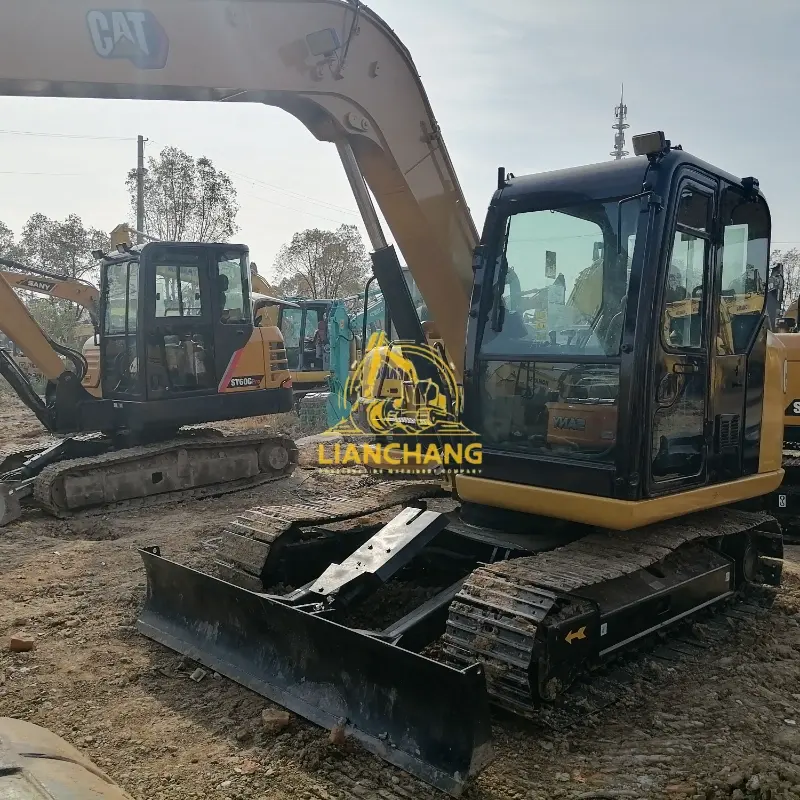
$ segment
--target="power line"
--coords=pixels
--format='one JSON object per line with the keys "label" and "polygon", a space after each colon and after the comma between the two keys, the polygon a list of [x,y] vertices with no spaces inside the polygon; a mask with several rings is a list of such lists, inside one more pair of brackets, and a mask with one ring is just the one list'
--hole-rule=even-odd
{"label": "power line", "polygon": [[309,196],[273,185],[259,179],[246,176],[232,170],[228,169],[226,171],[233,175],[257,185],[261,185],[267,188],[286,194],[295,198],[309,202],[338,211],[358,216],[359,212],[355,210],[333,204],[313,198]]}
{"label": "power line", "polygon": [[96,175],[99,173],[90,173],[86,172],[82,173],[61,173],[39,172],[13,171],[8,171],[0,170],[0,174],[7,175],[41,176],[52,177],[85,177],[88,175]]}
{"label": "power line", "polygon": [[[291,190],[264,181],[226,168],[221,164],[224,169],[231,174],[256,186],[261,186],[299,200],[312,203],[331,210],[359,217],[359,213],[355,210],[334,204]],[[0,135],[7,135],[94,141],[114,141],[127,142],[136,141],[136,137],[105,136],[24,131],[0,129]],[[284,208],[335,222],[341,222],[341,220],[333,220],[327,217],[309,212],[303,212],[288,206],[282,206],[278,202],[273,204]],[[0,172],[0,174],[43,175],[48,173],[8,172]],[[51,173],[55,176],[79,175],[79,173]],[[167,147],[165,143],[150,139],[150,141],[162,147]],[[272,202],[262,198],[257,198],[265,202]]]}
{"label": "power line", "polygon": [[246,192],[242,192],[244,196],[256,199],[262,202],[292,211],[296,213],[303,214],[339,224],[349,224],[340,219],[335,219],[307,211],[288,206],[266,198]]}
{"label": "power line", "polygon": [[25,136],[51,138],[73,139],[84,140],[92,140],[97,141],[101,140],[114,141],[135,141],[135,137],[106,136],[86,135],[58,133],[54,133],[27,131],[6,130],[2,129],[0,134],[5,135]]}
{"label": "power line", "polygon": [[[313,203],[333,210],[342,212],[357,216],[360,216],[358,211],[331,203],[291,190],[275,185],[254,177],[240,173],[227,167],[224,163],[216,160],[216,163],[220,165],[225,171],[243,180],[245,180],[255,185],[260,185],[270,189],[298,199]],[[150,141],[162,147],[168,147],[165,143],[150,138]]]}

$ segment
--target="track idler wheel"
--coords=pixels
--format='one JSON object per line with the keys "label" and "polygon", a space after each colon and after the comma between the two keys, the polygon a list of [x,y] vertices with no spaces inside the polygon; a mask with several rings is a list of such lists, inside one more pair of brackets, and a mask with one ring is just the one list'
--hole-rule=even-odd
{"label": "track idler wheel", "polygon": [[288,466],[292,458],[292,454],[289,448],[282,443],[265,445],[259,452],[259,466],[262,472],[280,472]]}
{"label": "track idler wheel", "polygon": [[746,584],[763,584],[779,586],[781,578],[781,566],[780,561],[783,557],[783,549],[782,536],[778,533],[758,530],[754,530],[727,537],[723,540],[721,549],[723,553],[735,561],[735,584],[737,589]]}

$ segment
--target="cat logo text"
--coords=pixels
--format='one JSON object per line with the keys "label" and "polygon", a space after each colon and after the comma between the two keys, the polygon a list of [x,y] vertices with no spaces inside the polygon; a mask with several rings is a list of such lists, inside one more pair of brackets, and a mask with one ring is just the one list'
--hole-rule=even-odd
{"label": "cat logo text", "polygon": [[169,41],[165,31],[151,11],[138,9],[136,10],[95,10],[89,11],[86,18],[90,36],[96,53],[104,59],[126,59],[142,70],[163,69],[166,65],[169,48]]}

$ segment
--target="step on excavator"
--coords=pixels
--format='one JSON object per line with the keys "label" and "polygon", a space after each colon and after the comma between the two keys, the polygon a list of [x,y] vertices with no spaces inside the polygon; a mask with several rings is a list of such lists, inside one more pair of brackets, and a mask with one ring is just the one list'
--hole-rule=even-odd
{"label": "step on excavator", "polygon": [[[370,238],[373,269],[401,340],[421,345],[425,337],[395,252],[384,237],[373,196],[410,268],[465,395],[460,420],[482,444],[480,474],[451,473],[445,498],[436,481],[379,484],[361,495],[329,498],[311,505],[253,508],[219,533],[222,577],[180,565],[154,546],[141,550],[148,586],[139,631],[323,726],[336,729],[389,762],[456,796],[492,760],[490,705],[531,719],[560,698],[586,669],[735,598],[746,586],[780,584],[783,543],[780,525],[767,513],[749,508],[781,485],[786,356],[767,315],[770,214],[757,180],[732,175],[669,143],[661,132],[636,137],[633,158],[530,176],[500,175],[480,239],[411,56],[388,25],[359,1],[246,0],[144,0],[135,11],[98,9],[88,0],[53,5],[49,0],[7,0],[0,15],[0,94],[252,102],[276,105],[297,117],[318,139],[335,144]],[[760,286],[757,313],[743,316],[732,349],[723,345],[723,298],[744,293],[746,286]],[[599,259],[602,264],[578,308],[567,303],[579,275]],[[577,406],[597,412],[596,435],[581,437]],[[514,298],[534,296],[548,286],[544,307],[520,308]],[[555,385],[576,409],[551,407]]]}
{"label": "step on excavator", "polygon": [[[285,477],[296,467],[297,450],[289,437],[257,432],[228,436],[205,426],[209,423],[286,412],[292,409],[292,390],[282,337],[275,326],[254,327],[247,247],[241,245],[152,242],[140,247],[122,243],[110,254],[99,253],[100,291],[85,282],[66,280],[12,263],[12,271],[0,273],[0,330],[19,347],[48,380],[44,398],[36,393],[25,373],[6,350],[0,350],[0,373],[50,433],[64,437],[45,447],[0,455],[0,526],[20,518],[23,502],[31,502],[57,516],[217,495]],[[87,307],[97,331],[80,352],[56,343],[39,327],[13,288],[61,297]]]}

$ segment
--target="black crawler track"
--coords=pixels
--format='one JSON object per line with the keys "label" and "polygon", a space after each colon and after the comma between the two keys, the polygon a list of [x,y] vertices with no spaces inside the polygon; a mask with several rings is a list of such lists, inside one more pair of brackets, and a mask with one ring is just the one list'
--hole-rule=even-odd
{"label": "black crawler track", "polygon": [[[34,487],[34,501],[55,517],[63,518],[78,514],[106,513],[113,511],[155,506],[192,499],[217,496],[288,477],[295,469],[297,462],[297,450],[292,440],[283,436],[255,434],[221,437],[212,432],[206,435],[125,449],[90,458],[65,460],[45,467],[37,477]],[[289,457],[287,464],[281,469],[263,468],[257,474],[221,483],[216,483],[106,502],[97,502],[97,496],[89,497],[78,489],[72,493],[68,488],[68,480],[96,480],[102,483],[104,473],[110,470],[129,467],[134,470],[158,469],[160,459],[180,457],[183,452],[189,457],[213,454],[217,457],[224,457],[225,452],[243,448],[260,449],[281,445],[287,450]]]}
{"label": "black crawler track", "polygon": [[333,496],[317,498],[302,504],[288,506],[256,507],[243,512],[225,526],[216,543],[216,566],[219,574],[233,583],[255,591],[262,591],[265,585],[286,579],[285,575],[276,573],[272,566],[281,560],[281,550],[301,541],[303,537],[302,528],[323,523],[327,525],[365,516],[400,505],[406,505],[421,499],[441,494],[441,487],[433,481],[413,483],[396,481],[370,487],[354,496]]}
{"label": "black crawler track", "polygon": [[[585,590],[679,557],[684,552],[690,562],[703,556],[697,545],[707,540],[740,535],[762,535],[769,543],[779,530],[768,515],[722,509],[626,532],[604,531],[590,534],[557,550],[480,567],[472,573],[450,606],[447,627],[443,640],[449,661],[459,667],[481,661],[486,667],[487,689],[492,703],[525,717],[535,717],[543,700],[553,700],[566,686],[553,685],[542,676],[544,653],[551,646],[543,629],[559,611],[559,601],[569,607],[569,616],[579,617],[582,611],[591,612],[595,603]],[[593,630],[588,623],[589,636],[605,637],[608,627]],[[770,576],[770,583],[779,583],[779,574]],[[737,577],[731,575],[731,590]]]}

